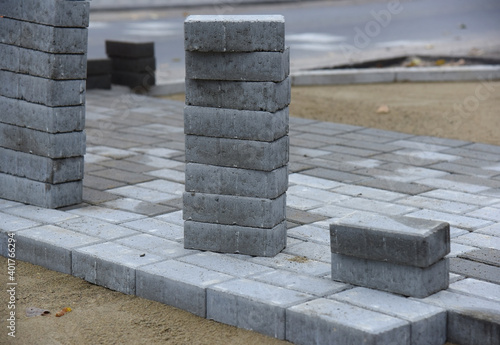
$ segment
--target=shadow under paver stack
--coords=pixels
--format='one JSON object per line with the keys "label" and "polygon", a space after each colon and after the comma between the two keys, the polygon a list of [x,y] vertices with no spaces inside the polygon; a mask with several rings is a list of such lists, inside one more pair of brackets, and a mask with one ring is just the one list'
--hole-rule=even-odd
{"label": "shadow under paver stack", "polygon": [[288,106],[290,102],[289,51],[284,45],[284,17],[277,15],[260,16],[189,16],[185,22],[186,75],[186,106],[184,110],[186,142],[186,191],[184,195],[184,244],[186,248],[262,256],[274,256],[286,247],[286,192],[288,185]]}
{"label": "shadow under paver stack", "polygon": [[31,0],[7,0],[0,2],[0,197],[48,208],[55,208],[79,203],[82,199],[83,160],[85,152],[85,93],[87,34],[89,11],[89,1]]}

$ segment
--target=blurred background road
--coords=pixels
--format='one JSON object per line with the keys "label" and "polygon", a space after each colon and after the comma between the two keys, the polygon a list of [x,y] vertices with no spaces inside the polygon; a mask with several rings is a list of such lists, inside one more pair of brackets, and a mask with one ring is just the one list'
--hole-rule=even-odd
{"label": "blurred background road", "polygon": [[[183,22],[186,16],[193,14],[283,14],[286,22],[286,40],[291,49],[291,70],[309,69],[404,55],[452,55],[500,58],[500,0],[423,0],[401,1],[365,0],[335,1],[265,1],[261,3],[243,4],[243,1],[255,2],[254,0],[189,0],[185,1],[137,0],[92,0],[91,5],[91,18],[89,30],[89,59],[105,57],[104,40],[154,41],[157,61],[157,84],[172,80],[184,78]],[[205,6],[192,6],[201,3]],[[108,7],[112,2],[113,8]]]}

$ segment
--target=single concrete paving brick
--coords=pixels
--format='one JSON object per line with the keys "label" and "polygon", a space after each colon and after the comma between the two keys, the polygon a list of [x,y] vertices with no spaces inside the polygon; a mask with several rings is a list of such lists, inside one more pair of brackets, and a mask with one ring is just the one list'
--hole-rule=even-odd
{"label": "single concrete paving brick", "polygon": [[20,46],[21,40],[21,26],[23,22],[21,21],[4,17],[5,18],[0,18],[2,25],[0,25],[0,43],[8,44],[11,45]]}
{"label": "single concrete paving brick", "polygon": [[85,128],[85,105],[70,106],[64,107],[49,107],[44,105],[32,103],[16,99],[0,96],[0,122],[50,133],[81,131]]}
{"label": "single concrete paving brick", "polygon": [[44,225],[44,226],[23,230],[16,232],[16,259],[29,262],[49,269],[68,274],[72,274],[72,251],[79,247],[101,242],[101,239],[61,228],[53,225]]}
{"label": "single concrete paving brick", "polygon": [[43,25],[27,22],[22,22],[20,27],[21,31],[19,46],[50,53],[71,54],[86,54],[87,50],[88,33],[86,28],[66,28]]}
{"label": "single concrete paving brick", "polygon": [[155,56],[154,46],[154,42],[138,42],[120,41],[106,40],[105,44],[107,56],[111,57],[139,59],[137,58],[150,58]]}
{"label": "single concrete paving brick", "polygon": [[186,79],[186,105],[244,110],[264,111],[273,112],[283,109],[290,104],[290,77],[279,83],[269,82],[224,81],[216,80],[204,80]]}
{"label": "single concrete paving brick", "polygon": [[491,300],[495,301],[500,303],[500,285],[495,284],[471,278],[469,278],[462,280],[458,281],[450,285],[449,289],[447,291],[451,292],[460,293],[473,296]]}
{"label": "single concrete paving brick", "polygon": [[447,288],[449,283],[449,264],[448,259],[442,259],[430,266],[426,268],[395,264],[387,262],[376,261],[358,258],[341,254],[331,253],[332,260],[331,264],[332,268],[332,279],[338,281],[400,294],[407,296],[422,298]]}
{"label": "single concrete paving brick", "polygon": [[136,269],[141,266],[160,261],[165,258],[150,253],[111,242],[106,242],[74,249],[72,253],[72,274],[91,283],[103,286],[107,288],[129,294],[136,294]]}
{"label": "single concrete paving brick", "polygon": [[85,131],[52,134],[7,124],[0,123],[0,147],[31,154],[53,158],[66,158],[84,156],[86,147],[85,142]]}
{"label": "single concrete paving brick", "polygon": [[20,71],[20,57],[22,48],[12,45],[0,44],[0,70],[7,70],[12,72],[16,72],[16,73]]}
{"label": "single concrete paving brick", "polygon": [[9,248],[11,251],[16,247],[8,244],[13,244],[11,239],[9,243],[10,234],[14,234],[18,231],[38,226],[41,224],[36,222],[4,213],[0,213],[1,222],[0,225],[0,255],[5,257],[9,257]]}
{"label": "single concrete paving brick", "polygon": [[257,198],[236,196],[185,192],[183,196],[184,205],[183,214],[183,219],[198,222],[212,223],[228,225],[236,225],[246,227],[251,227],[271,229],[286,219],[286,195],[284,194],[275,199]]}
{"label": "single concrete paving brick", "polygon": [[289,155],[289,137],[285,136],[275,141],[269,142],[265,142],[249,140],[204,137],[200,136],[187,135],[185,139],[186,155],[185,159],[186,163],[196,163],[255,170],[266,171],[271,171],[281,167],[288,163]]}
{"label": "single concrete paving brick", "polygon": [[52,184],[40,182],[7,174],[0,173],[0,198],[4,198],[9,200],[13,200],[46,208],[57,208],[77,204],[82,201],[82,190],[83,188],[82,181],[78,181],[58,184]]}
{"label": "single concrete paving brick", "polygon": [[217,252],[242,254],[256,256],[271,257],[276,255],[286,247],[286,222],[284,221],[269,229],[264,228],[206,223],[190,221],[184,222],[184,247],[189,249],[206,250]]}
{"label": "single concrete paving brick", "polygon": [[399,216],[389,216],[377,214],[370,215],[354,213],[338,220],[330,225],[331,243],[331,252],[370,260],[374,260],[397,264],[421,267],[425,268],[437,262],[450,252],[450,244],[449,223]]}
{"label": "single concrete paving brick", "polygon": [[342,344],[397,345],[410,345],[410,325],[407,321],[387,315],[336,301],[321,298],[288,308],[286,312],[286,340],[301,345]]}
{"label": "single concrete paving brick", "polygon": [[480,345],[500,345],[500,303],[475,297],[444,291],[437,293],[420,301],[432,304],[448,310],[447,317],[447,341],[457,344]]}
{"label": "single concrete paving brick", "polygon": [[285,21],[283,16],[279,15],[193,15],[186,18],[184,25],[185,50],[190,51],[213,52],[230,52],[283,51],[285,47]]}
{"label": "single concrete paving brick", "polygon": [[446,310],[441,308],[392,294],[384,292],[358,287],[331,296],[330,298],[360,307],[382,313],[408,321],[410,324],[410,345],[443,345],[446,341]]}
{"label": "single concrete paving brick", "polygon": [[53,159],[22,152],[10,150],[0,147],[0,172],[14,175],[20,177],[25,177],[36,181],[54,184],[80,180],[83,179],[84,169],[84,163],[83,156],[77,157],[58,159]]}
{"label": "single concrete paving brick", "polygon": [[86,63],[87,59],[85,54],[54,54],[23,48],[19,48],[20,50],[19,72],[31,75],[50,79],[59,80],[82,79],[86,79]]}
{"label": "single concrete paving brick", "polygon": [[239,279],[210,286],[207,290],[207,318],[220,322],[251,330],[280,339],[285,339],[285,311],[287,307],[301,303],[311,299],[313,296],[288,289],[246,279]]}
{"label": "single concrete paving brick", "polygon": [[234,168],[194,163],[187,163],[185,170],[186,179],[185,188],[186,192],[193,192],[228,195],[252,197],[274,199],[286,192],[288,185],[288,165],[268,172],[255,170]]}
{"label": "single concrete paving brick", "polygon": [[280,82],[288,77],[290,61],[289,60],[290,51],[288,47],[284,52],[256,52],[214,53],[194,52],[186,51],[185,59],[186,69],[186,78],[191,79],[221,80],[232,81],[249,81],[260,82],[265,81]]}
{"label": "single concrete paving brick", "polygon": [[206,317],[206,289],[211,285],[234,279],[232,276],[174,260],[168,260],[144,266],[136,270],[136,295],[140,297],[156,301],[182,309],[201,317]]}
{"label": "single concrete paving brick", "polygon": [[66,1],[54,0],[46,0],[42,1],[34,0],[3,0],[0,6],[0,12],[5,17],[42,24],[61,27],[87,27],[89,23],[89,1],[73,0]]}
{"label": "single concrete paving brick", "polygon": [[271,142],[284,136],[288,133],[289,117],[288,107],[274,113],[268,112],[219,108],[191,106],[184,107],[184,130],[185,134],[192,135],[213,137],[251,140]]}

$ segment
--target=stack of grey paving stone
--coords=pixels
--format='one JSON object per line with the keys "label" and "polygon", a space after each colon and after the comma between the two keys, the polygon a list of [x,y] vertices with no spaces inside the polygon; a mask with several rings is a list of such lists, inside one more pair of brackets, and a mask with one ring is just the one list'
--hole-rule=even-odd
{"label": "stack of grey paving stone", "polygon": [[449,224],[429,220],[399,216],[394,217],[379,215],[368,216],[364,214],[355,213],[340,220],[330,225],[332,260],[332,279],[348,283],[418,298],[426,297],[448,287],[449,279],[449,264],[446,256],[450,250],[450,243]]}
{"label": "stack of grey paving stone", "polygon": [[106,53],[111,61],[112,69],[112,84],[128,86],[133,89],[142,89],[147,90],[156,83],[155,75],[156,65],[156,61],[154,47],[154,42],[132,42],[112,41],[108,40],[105,42],[106,48]]}
{"label": "stack of grey paving stone", "polygon": [[185,22],[186,82],[185,133],[186,137],[186,191],[184,195],[184,244],[186,248],[261,256],[274,256],[286,246],[286,192],[288,184],[288,106],[290,102],[289,51],[284,44],[284,17],[277,15],[260,16],[189,16]]}
{"label": "stack of grey paving stone", "polygon": [[2,0],[0,4],[0,106],[0,198],[8,199],[49,208],[55,208],[78,203],[82,200],[83,158],[85,151],[85,135],[84,131],[87,34],[89,1],[43,0]]}

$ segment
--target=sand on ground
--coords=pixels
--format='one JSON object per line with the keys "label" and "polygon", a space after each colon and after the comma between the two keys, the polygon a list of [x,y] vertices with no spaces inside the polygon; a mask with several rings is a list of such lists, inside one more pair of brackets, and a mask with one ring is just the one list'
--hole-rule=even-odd
{"label": "sand on ground", "polygon": [[[0,276],[0,301],[4,301],[1,310],[0,344],[52,345],[91,344],[237,344],[285,344],[286,342],[198,317],[181,310],[155,302],[109,290],[89,283],[84,280],[19,261],[16,262],[16,338],[9,337],[7,326],[9,296],[7,290],[8,279],[6,258],[0,257],[0,267],[4,268]],[[500,82],[472,82],[468,83],[429,83],[385,84],[307,87],[293,87],[292,94],[291,115],[326,121],[331,121],[410,133],[489,143],[500,145]],[[26,317],[25,310],[28,306],[50,310],[51,316]],[[55,313],[66,306],[74,310],[61,317],[54,317]],[[387,105],[390,113],[376,113],[381,105]],[[184,95],[176,95],[169,98],[183,100]]]}

